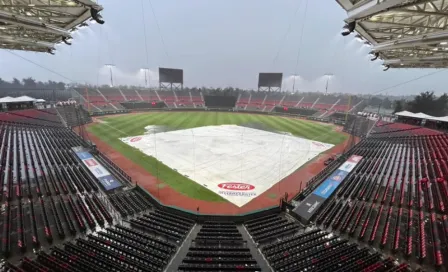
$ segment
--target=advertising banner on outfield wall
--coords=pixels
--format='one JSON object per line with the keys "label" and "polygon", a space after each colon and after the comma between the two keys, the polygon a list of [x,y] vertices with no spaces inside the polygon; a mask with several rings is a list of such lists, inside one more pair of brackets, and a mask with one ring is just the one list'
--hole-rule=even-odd
{"label": "advertising banner on outfield wall", "polygon": [[362,158],[361,156],[353,155],[337,169],[326,179],[307,197],[292,211],[301,217],[303,221],[308,222],[320,207],[324,204],[326,200],[332,196],[334,192],[361,160]]}
{"label": "advertising banner on outfield wall", "polygon": [[95,159],[90,153],[79,147],[72,148],[78,157],[89,170],[100,182],[104,188],[108,191],[122,186],[122,184]]}

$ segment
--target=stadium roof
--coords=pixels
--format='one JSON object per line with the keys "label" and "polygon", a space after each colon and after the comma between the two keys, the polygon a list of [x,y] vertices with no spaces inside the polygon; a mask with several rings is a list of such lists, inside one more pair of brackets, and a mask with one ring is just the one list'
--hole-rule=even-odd
{"label": "stadium roof", "polygon": [[39,101],[34,98],[27,96],[22,96],[14,98],[14,97],[7,96],[7,97],[0,98],[0,103],[10,103],[27,102],[45,102],[43,101]]}
{"label": "stadium roof", "polygon": [[94,2],[89,0],[0,0],[0,48],[7,49],[52,53],[57,43],[64,42],[68,44],[71,37],[71,31],[75,30],[79,26],[86,26],[86,21],[92,18],[99,23],[104,23],[98,13],[103,8]]}
{"label": "stadium roof", "polygon": [[392,68],[443,68],[448,67],[448,1],[444,0],[336,0],[347,11],[346,26],[346,33],[356,31],[362,39],[372,46],[372,55],[384,60],[385,69]]}
{"label": "stadium roof", "polygon": [[420,119],[424,119],[431,120],[435,121],[448,122],[448,116],[440,117],[436,117],[422,113],[414,113],[407,111],[403,111],[395,113],[395,115],[400,116],[413,118]]}

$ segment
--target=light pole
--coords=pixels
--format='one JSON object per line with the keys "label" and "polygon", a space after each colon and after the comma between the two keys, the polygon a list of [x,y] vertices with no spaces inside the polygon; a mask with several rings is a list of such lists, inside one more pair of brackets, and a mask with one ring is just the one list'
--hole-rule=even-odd
{"label": "light pole", "polygon": [[335,75],[331,73],[328,73],[324,75],[326,78],[326,83],[325,94],[328,94],[328,90],[329,80]]}
{"label": "light pole", "polygon": [[149,68],[142,68],[140,69],[144,72],[145,80],[145,87],[148,87],[149,83],[148,85],[149,79]]}
{"label": "light pole", "polygon": [[113,75],[112,68],[116,66],[112,64],[105,64],[105,66],[109,68],[110,73],[110,77],[111,87],[115,86],[114,85],[113,80]]}
{"label": "light pole", "polygon": [[149,73],[150,69],[148,68],[142,68],[140,69],[144,72],[145,78],[145,87],[149,88],[148,89],[148,103],[151,102],[150,99],[151,96],[150,91],[149,84],[150,86],[149,82],[150,78],[149,80]]}
{"label": "light pole", "polygon": [[292,91],[294,94],[295,90],[296,77],[300,77],[299,76],[298,74],[293,74],[291,75],[293,78],[293,82]]}

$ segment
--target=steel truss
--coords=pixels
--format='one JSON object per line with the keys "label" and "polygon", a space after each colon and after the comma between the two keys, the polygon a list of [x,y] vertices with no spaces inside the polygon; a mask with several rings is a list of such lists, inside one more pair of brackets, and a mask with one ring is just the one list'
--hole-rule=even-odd
{"label": "steel truss", "polygon": [[355,31],[372,46],[372,55],[377,54],[378,58],[384,60],[384,66],[391,68],[443,68],[448,67],[448,0],[336,0],[346,10],[348,16],[345,21],[347,24],[355,22]]}
{"label": "steel truss", "polygon": [[269,92],[279,92],[281,91],[281,87],[275,87],[263,86],[259,86],[258,89],[259,93],[260,91]]}
{"label": "steel truss", "polygon": [[159,89],[162,90],[168,90],[173,91],[183,90],[183,83],[179,83],[163,82],[159,82]]}
{"label": "steel truss", "polygon": [[56,44],[63,42],[70,44],[71,34],[79,27],[87,26],[87,21],[92,18],[91,9],[100,11],[104,8],[92,1],[88,0],[0,0],[0,48],[6,49],[53,53]]}

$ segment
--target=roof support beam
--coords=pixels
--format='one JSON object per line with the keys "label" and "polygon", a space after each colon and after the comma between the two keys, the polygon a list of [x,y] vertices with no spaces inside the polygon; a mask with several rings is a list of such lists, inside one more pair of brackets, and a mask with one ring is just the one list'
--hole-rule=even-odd
{"label": "roof support beam", "polygon": [[443,56],[438,55],[440,56],[435,56],[419,58],[413,58],[407,57],[398,59],[394,59],[384,60],[384,65],[404,64],[404,65],[414,63],[422,63],[420,62],[429,63],[433,63],[448,62],[448,55],[441,55]]}
{"label": "roof support beam", "polygon": [[27,44],[33,46],[42,47],[51,49],[55,46],[51,43],[39,41],[31,40],[33,39],[24,38],[20,38],[8,36],[0,36],[0,43],[5,42],[9,44]]}
{"label": "roof support beam", "polygon": [[398,9],[394,9],[394,11],[401,12],[410,13],[408,14],[422,15],[426,15],[433,16],[431,15],[440,16],[448,16],[448,12],[443,12],[437,11],[439,12],[419,10],[413,10],[400,8]]}
{"label": "roof support beam", "polygon": [[372,47],[372,51],[383,51],[395,49],[414,47],[418,46],[431,44],[438,43],[444,41],[448,41],[448,31],[442,31],[433,33],[404,38],[393,40],[376,45]]}
{"label": "roof support beam", "polygon": [[371,0],[371,1],[366,3],[366,4],[359,6],[347,11],[348,17],[348,18],[344,21],[349,22],[360,19],[377,14],[377,13],[382,12],[401,4],[407,2],[407,0],[382,0],[384,1],[376,0]]}
{"label": "roof support beam", "polygon": [[63,29],[50,24],[34,20],[33,19],[22,16],[12,14],[8,12],[2,11],[0,9],[0,21],[2,21],[6,22],[10,24],[22,26],[31,29],[39,30],[40,31],[50,33],[57,35],[68,37],[72,37],[71,36],[69,32]]}
{"label": "roof support beam", "polygon": [[80,7],[80,5],[70,6],[72,5],[52,5],[36,4],[29,6],[31,5],[17,4],[2,4],[1,7],[4,8],[29,8],[27,9],[36,8],[46,8],[44,9],[53,8],[58,8],[63,9]]}
{"label": "roof support beam", "polygon": [[409,24],[390,22],[386,22],[376,21],[374,22],[370,21],[366,21],[362,23],[365,23],[371,25],[378,25],[378,27],[385,28],[401,27],[406,28],[422,28],[433,29],[442,30],[445,28],[440,27],[424,25]]}

